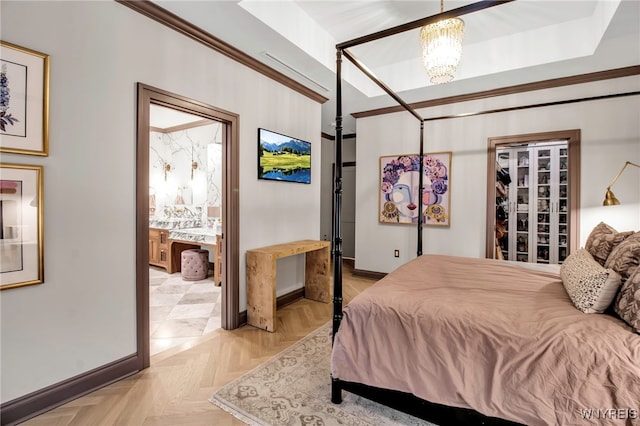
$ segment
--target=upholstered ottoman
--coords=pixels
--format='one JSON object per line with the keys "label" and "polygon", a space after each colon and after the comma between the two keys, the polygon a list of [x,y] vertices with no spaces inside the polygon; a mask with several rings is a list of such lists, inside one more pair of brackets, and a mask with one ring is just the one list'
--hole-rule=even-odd
{"label": "upholstered ottoman", "polygon": [[183,280],[199,280],[206,279],[208,274],[208,263],[209,251],[202,249],[188,249],[181,252],[181,273]]}

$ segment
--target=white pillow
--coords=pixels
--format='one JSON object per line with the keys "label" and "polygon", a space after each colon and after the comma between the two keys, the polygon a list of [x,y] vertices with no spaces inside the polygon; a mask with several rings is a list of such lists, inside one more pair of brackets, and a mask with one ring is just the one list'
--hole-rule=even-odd
{"label": "white pillow", "polygon": [[607,269],[600,265],[586,249],[582,248],[568,256],[560,267],[560,275],[565,289],[576,308],[586,313],[603,313],[612,302],[621,284],[621,276],[612,269]]}

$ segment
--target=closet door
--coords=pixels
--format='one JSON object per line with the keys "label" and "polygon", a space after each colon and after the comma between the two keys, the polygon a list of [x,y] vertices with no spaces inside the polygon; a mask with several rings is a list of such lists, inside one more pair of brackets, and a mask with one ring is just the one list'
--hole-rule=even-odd
{"label": "closet door", "polygon": [[535,177],[534,182],[535,204],[535,223],[533,235],[534,251],[534,256],[533,261],[537,263],[550,263],[551,255],[551,247],[553,243],[552,231],[554,227],[554,219],[552,213],[552,200],[551,196],[552,186],[552,172],[553,158],[551,154],[552,150],[549,146],[542,148],[534,148]]}
{"label": "closet door", "polygon": [[534,148],[534,194],[536,211],[534,217],[535,224],[532,235],[534,245],[533,254],[533,261],[537,263],[550,263],[555,264],[562,263],[567,256],[568,228],[568,212],[569,208],[568,197],[568,159],[566,142],[552,145]]}
{"label": "closet door", "polygon": [[562,263],[568,255],[569,227],[569,190],[568,149],[565,143],[553,148],[554,168],[553,183],[551,192],[552,198],[552,210],[554,222],[552,224],[554,248],[551,259],[552,263]]}
{"label": "closet door", "polygon": [[[494,258],[502,258],[513,261],[549,263],[562,263],[571,252],[579,248],[578,241],[580,193],[580,129],[493,137],[489,138],[488,159],[488,188],[496,186],[496,192],[489,188],[487,202],[486,256]],[[500,188],[500,175],[495,173],[503,168],[508,171],[511,181],[508,188]],[[500,189],[505,195],[499,195]]]}
{"label": "closet door", "polygon": [[528,148],[516,148],[515,153],[517,176],[514,187],[515,194],[514,198],[515,202],[513,208],[516,220],[515,227],[515,233],[512,234],[512,246],[513,250],[511,259],[524,262],[528,262],[532,261],[531,252],[532,254],[531,234],[533,222],[531,217],[533,209],[531,189],[532,176],[531,178],[532,162],[532,150]]}
{"label": "closet door", "polygon": [[497,197],[497,206],[502,208],[506,215],[505,233],[503,237],[498,239],[498,244],[504,260],[514,260],[527,262],[531,261],[531,217],[532,207],[530,201],[531,197],[530,174],[531,150],[526,148],[507,148],[497,150],[497,161],[503,171],[509,174],[511,181],[506,188],[506,197]]}
{"label": "closet door", "polygon": [[[515,187],[514,174],[517,169],[517,159],[515,150],[511,149],[501,149],[496,151],[496,160],[499,173],[496,177],[496,250],[500,250],[500,255],[496,258],[507,260],[515,259],[514,249],[511,240],[513,234],[515,236],[517,223],[515,209],[516,192],[514,188]],[[508,179],[503,178],[508,175]]]}

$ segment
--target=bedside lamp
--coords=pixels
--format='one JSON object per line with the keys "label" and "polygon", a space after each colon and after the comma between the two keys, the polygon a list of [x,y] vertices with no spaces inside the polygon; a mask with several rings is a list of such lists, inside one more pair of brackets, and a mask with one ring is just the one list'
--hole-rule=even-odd
{"label": "bedside lamp", "polygon": [[608,187],[605,195],[605,199],[603,202],[603,206],[619,205],[620,203],[613,193],[610,189],[617,180],[628,165],[632,165],[636,167],[640,168],[640,165],[627,161],[622,168],[617,174],[613,180]]}

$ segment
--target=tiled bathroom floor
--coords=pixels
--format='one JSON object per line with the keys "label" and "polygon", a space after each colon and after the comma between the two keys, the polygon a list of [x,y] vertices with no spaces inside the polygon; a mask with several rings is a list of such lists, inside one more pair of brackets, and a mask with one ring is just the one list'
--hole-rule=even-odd
{"label": "tiled bathroom floor", "polygon": [[178,345],[189,342],[220,327],[221,321],[221,287],[214,286],[211,274],[205,280],[195,281],[184,281],[179,272],[169,275],[165,270],[160,268],[150,267],[149,275],[150,295],[150,354],[153,355]]}

